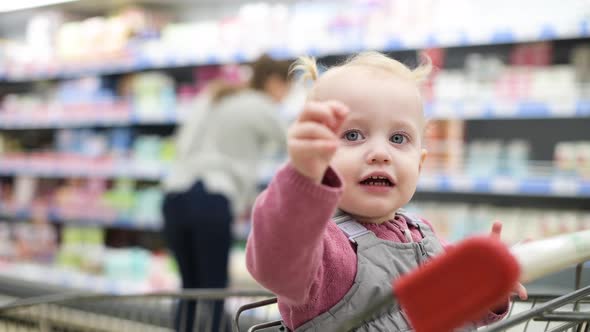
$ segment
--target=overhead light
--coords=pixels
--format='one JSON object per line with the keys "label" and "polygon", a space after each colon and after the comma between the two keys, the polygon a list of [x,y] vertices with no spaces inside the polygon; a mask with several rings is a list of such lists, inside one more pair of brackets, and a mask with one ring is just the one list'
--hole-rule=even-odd
{"label": "overhead light", "polygon": [[80,0],[20,0],[16,1],[3,1],[0,4],[0,12],[7,12],[33,8],[51,5],[70,2],[78,1]]}

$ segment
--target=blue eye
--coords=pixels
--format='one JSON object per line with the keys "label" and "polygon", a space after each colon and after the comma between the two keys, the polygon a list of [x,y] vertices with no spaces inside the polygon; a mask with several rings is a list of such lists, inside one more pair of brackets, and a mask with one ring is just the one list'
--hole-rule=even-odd
{"label": "blue eye", "polygon": [[361,133],[357,130],[351,130],[344,133],[343,138],[349,141],[357,141],[364,138]]}
{"label": "blue eye", "polygon": [[400,134],[394,134],[390,139],[391,142],[397,144],[401,144],[405,142],[406,138],[404,135]]}

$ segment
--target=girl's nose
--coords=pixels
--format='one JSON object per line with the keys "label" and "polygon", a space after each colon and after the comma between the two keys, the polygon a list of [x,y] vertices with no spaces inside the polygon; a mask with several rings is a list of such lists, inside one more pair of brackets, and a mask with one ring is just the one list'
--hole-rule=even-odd
{"label": "girl's nose", "polygon": [[374,146],[371,151],[367,154],[367,163],[370,164],[378,164],[382,163],[389,164],[391,160],[391,157],[385,148],[381,146]]}

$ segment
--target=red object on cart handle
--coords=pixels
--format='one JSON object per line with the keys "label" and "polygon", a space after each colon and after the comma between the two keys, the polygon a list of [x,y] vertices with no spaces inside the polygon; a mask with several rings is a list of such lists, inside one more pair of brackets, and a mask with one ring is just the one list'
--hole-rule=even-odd
{"label": "red object on cart handle", "polygon": [[511,253],[508,247],[499,241],[488,236],[470,238],[461,242],[448,250],[443,254],[429,261],[418,269],[400,277],[392,282],[393,290],[393,295],[398,301],[416,332],[446,332],[462,326],[466,323],[480,319],[488,310],[510,296],[512,289],[518,281],[520,273],[520,267],[518,261]]}

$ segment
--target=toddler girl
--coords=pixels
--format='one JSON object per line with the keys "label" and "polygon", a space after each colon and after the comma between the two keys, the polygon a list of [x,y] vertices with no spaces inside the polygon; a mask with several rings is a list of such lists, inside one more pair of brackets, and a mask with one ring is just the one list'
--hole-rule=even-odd
{"label": "toddler girl", "polygon": [[[307,102],[297,121],[289,128],[288,139],[289,162],[278,171],[267,188],[258,198],[253,210],[252,229],[247,246],[247,268],[259,283],[277,295],[279,308],[285,325],[294,331],[333,331],[344,322],[370,306],[374,300],[391,292],[391,280],[413,269],[444,250],[430,223],[400,210],[414,194],[427,152],[422,145],[426,122],[423,112],[419,84],[428,74],[431,67],[429,63],[412,70],[402,64],[379,53],[369,52],[359,54],[342,65],[331,68],[319,77],[315,62],[307,58],[301,58],[295,68],[314,80]],[[408,331],[412,329],[400,306],[395,303],[356,328],[360,331]],[[501,319],[507,312],[507,301],[478,321],[468,325],[463,330],[473,330],[478,326]],[[500,228],[497,224],[492,235],[499,236]]]}

